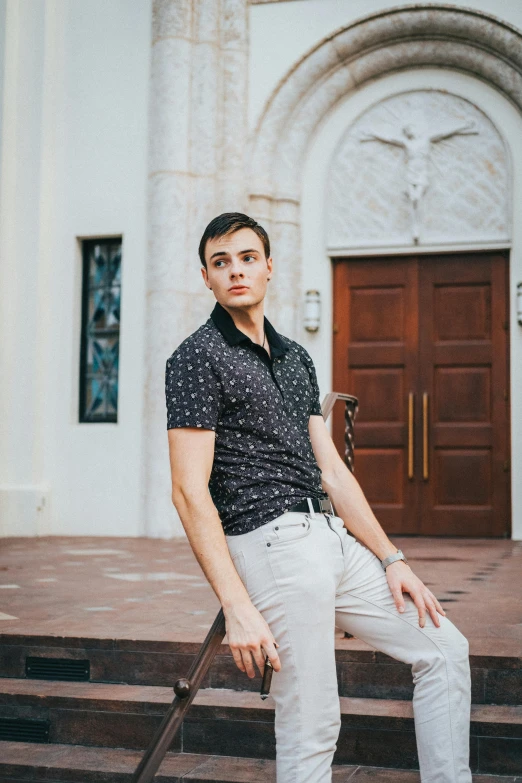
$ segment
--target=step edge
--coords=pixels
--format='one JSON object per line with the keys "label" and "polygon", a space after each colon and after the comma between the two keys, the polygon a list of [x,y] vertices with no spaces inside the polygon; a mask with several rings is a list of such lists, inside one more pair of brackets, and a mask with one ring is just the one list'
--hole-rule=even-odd
{"label": "step edge", "polygon": [[[85,694],[64,694],[18,691],[2,691],[0,682],[0,707],[13,707],[12,700],[16,701],[16,706],[27,706],[35,704],[44,708],[55,708],[114,713],[126,713],[139,706],[140,712],[164,714],[173,698],[173,692],[163,686],[127,686],[115,685],[110,687],[115,688],[130,688],[149,692],[157,687],[158,697],[162,691],[168,699],[127,698],[96,695],[96,687],[99,683],[80,683]],[[222,688],[207,688],[198,690],[191,707],[200,709],[258,710],[264,713],[273,712],[275,707],[272,697],[262,702],[257,692]],[[364,716],[394,720],[408,719],[413,717],[412,700],[343,696],[339,696],[341,714],[347,716]],[[522,724],[522,705],[505,705],[471,704],[471,722],[477,724]],[[19,683],[35,683],[40,681],[21,679]],[[59,682],[58,685],[65,689],[70,683]],[[389,714],[392,710],[406,713],[397,715]],[[222,700],[216,699],[221,694]],[[103,685],[104,691],[108,687]]]}

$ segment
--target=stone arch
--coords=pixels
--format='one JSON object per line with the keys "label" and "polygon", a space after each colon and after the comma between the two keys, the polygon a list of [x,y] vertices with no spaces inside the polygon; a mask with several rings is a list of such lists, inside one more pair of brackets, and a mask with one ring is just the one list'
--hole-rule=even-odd
{"label": "stone arch", "polygon": [[522,33],[514,27],[492,16],[472,9],[458,8],[444,4],[402,6],[372,14],[334,32],[309,51],[284,77],[269,98],[252,137],[249,154],[250,164],[250,211],[270,229],[280,259],[277,289],[269,299],[269,304],[277,310],[280,325],[290,334],[297,334],[298,307],[288,299],[288,291],[299,291],[300,269],[295,260],[300,254],[300,207],[302,166],[307,147],[322,119],[349,93],[368,82],[395,71],[423,67],[439,67],[461,71],[482,79],[504,94],[522,114]]}
{"label": "stone arch", "polygon": [[415,67],[434,66],[460,70],[482,78],[494,86],[513,102],[522,114],[522,32],[489,15],[473,10],[438,4],[423,7],[405,6],[373,14],[337,31],[322,41],[301,59],[281,81],[269,99],[254,133],[251,151],[251,198],[265,197],[295,201],[299,199],[299,165],[307,144],[319,122],[336,103],[354,89],[369,81],[394,71]]}

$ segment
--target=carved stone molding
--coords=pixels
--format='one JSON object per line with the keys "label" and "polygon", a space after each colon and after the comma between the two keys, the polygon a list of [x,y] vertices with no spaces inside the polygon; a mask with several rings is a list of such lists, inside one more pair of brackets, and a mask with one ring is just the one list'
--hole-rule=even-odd
{"label": "carved stone molding", "polygon": [[427,4],[423,6],[404,6],[371,15],[337,31],[319,44],[299,61],[280,83],[270,98],[254,132],[250,150],[252,195],[276,200],[281,197],[299,200],[301,187],[301,165],[307,145],[320,121],[349,92],[371,80],[395,71],[422,66],[434,66],[454,69],[480,77],[500,91],[522,111],[522,33],[515,28],[489,15],[473,10],[441,4]]}
{"label": "carved stone molding", "polygon": [[509,239],[510,183],[508,155],[501,136],[489,118],[466,99],[436,89],[408,91],[388,98],[371,107],[352,124],[339,143],[329,169],[327,203],[327,243],[329,248],[364,247],[435,243],[504,241]]}

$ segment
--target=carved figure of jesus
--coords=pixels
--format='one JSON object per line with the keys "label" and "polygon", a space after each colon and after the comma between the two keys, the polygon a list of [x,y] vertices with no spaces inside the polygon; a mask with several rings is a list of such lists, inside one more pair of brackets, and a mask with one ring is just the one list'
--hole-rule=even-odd
{"label": "carved figure of jesus", "polygon": [[469,122],[431,134],[428,130],[419,130],[412,124],[406,124],[401,129],[401,136],[386,135],[375,132],[362,131],[359,136],[360,142],[371,141],[378,141],[404,148],[406,155],[406,169],[407,191],[412,207],[412,233],[415,244],[419,242],[419,227],[418,210],[420,202],[429,185],[429,158],[432,144],[456,135],[469,135],[479,133],[474,128],[474,122]]}

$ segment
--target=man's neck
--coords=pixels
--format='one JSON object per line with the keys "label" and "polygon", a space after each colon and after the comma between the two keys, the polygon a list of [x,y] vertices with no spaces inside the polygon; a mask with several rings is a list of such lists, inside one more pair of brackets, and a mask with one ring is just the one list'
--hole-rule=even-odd
{"label": "man's neck", "polygon": [[264,312],[263,301],[258,304],[243,308],[229,308],[222,305],[232,318],[236,327],[250,338],[254,342],[262,345],[265,340],[265,347],[268,351],[268,345],[265,339],[264,328]]}

